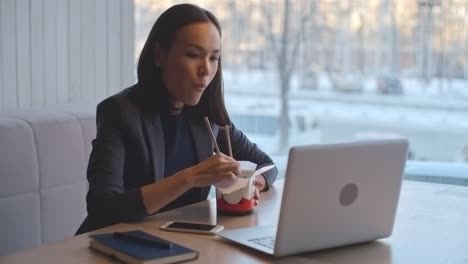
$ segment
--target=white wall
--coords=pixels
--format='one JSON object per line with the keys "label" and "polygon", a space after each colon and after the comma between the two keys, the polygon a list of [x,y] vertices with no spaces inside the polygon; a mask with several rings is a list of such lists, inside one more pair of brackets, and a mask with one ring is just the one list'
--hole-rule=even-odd
{"label": "white wall", "polygon": [[76,102],[93,102],[98,101],[134,83],[134,0],[0,0],[0,110]]}

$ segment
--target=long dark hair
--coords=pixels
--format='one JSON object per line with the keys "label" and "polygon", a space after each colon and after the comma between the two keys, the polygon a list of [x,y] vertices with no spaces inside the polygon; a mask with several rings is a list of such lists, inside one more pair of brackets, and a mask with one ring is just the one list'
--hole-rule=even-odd
{"label": "long dark hair", "polygon": [[[167,90],[163,84],[160,70],[155,64],[155,46],[157,42],[162,49],[169,49],[173,42],[176,32],[183,27],[192,23],[207,22],[214,24],[221,37],[221,29],[220,24],[216,17],[210,12],[197,6],[190,4],[181,4],[173,6],[162,13],[153,26],[140,55],[137,71],[138,82],[142,88],[150,92],[152,98],[159,107],[164,108],[168,107],[169,99]],[[208,116],[210,120],[219,125],[225,125],[231,123],[224,103],[221,58],[219,58],[217,71],[213,79],[204,92],[199,102],[196,106],[185,106],[199,117]]]}

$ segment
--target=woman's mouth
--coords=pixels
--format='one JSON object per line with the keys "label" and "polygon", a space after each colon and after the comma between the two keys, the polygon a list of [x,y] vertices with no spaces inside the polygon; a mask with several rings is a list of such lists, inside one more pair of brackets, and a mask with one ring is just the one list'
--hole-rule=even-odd
{"label": "woman's mouth", "polygon": [[199,90],[204,90],[205,89],[207,85],[204,83],[197,83],[199,84],[195,84],[195,87]]}

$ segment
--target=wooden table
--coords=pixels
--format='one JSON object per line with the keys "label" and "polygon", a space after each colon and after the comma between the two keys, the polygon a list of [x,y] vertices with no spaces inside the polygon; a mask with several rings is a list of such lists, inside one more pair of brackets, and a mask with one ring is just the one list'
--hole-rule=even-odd
{"label": "wooden table", "polygon": [[[276,223],[278,216],[283,184],[281,180],[276,182],[273,189],[261,195],[261,203],[254,215],[239,217],[217,216],[215,203],[213,199],[170,211],[151,217],[140,223],[114,225],[94,232],[106,232],[141,229],[159,236],[198,250],[200,254],[199,259],[193,262],[202,263],[311,263],[331,264],[346,263],[350,264],[381,263],[389,264],[404,263],[446,263],[455,264],[468,263],[468,187],[406,181],[403,185],[393,236],[373,242],[281,258],[274,258],[226,241],[216,236],[166,232],[159,230],[159,226],[167,221],[174,220],[207,223],[218,223],[224,225],[226,229],[259,225],[271,225]],[[89,239],[87,233],[63,241],[0,258],[0,263],[110,263],[109,258],[88,249]]]}

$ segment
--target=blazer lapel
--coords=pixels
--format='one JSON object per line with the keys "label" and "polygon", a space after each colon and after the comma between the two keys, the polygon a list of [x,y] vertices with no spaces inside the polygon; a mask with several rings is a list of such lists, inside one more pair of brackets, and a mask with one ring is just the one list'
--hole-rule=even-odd
{"label": "blazer lapel", "polygon": [[143,116],[143,122],[145,137],[150,146],[148,150],[152,159],[152,163],[154,178],[156,181],[160,180],[164,178],[165,151],[164,138],[163,130],[160,117],[160,113],[156,111],[149,111],[148,108],[146,112]]}
{"label": "blazer lapel", "polygon": [[[209,133],[208,129],[205,125],[203,120],[191,118],[189,118],[189,122],[196,151],[198,160],[198,162],[201,162],[212,156],[214,151],[214,146],[211,140],[211,137]],[[216,124],[211,123],[212,128],[216,138],[219,130],[219,128]]]}
{"label": "blazer lapel", "polygon": [[[152,159],[154,178],[157,181],[164,178],[165,151],[164,136],[159,111],[148,111],[151,109],[145,109],[142,120],[143,124],[145,137],[150,146],[148,150]],[[214,146],[211,140],[211,137],[205,125],[203,120],[194,118],[189,113],[189,126],[191,130],[195,149],[196,151],[198,162],[205,160],[213,155],[214,150]],[[218,134],[219,127],[212,122],[211,125],[216,138]]]}

